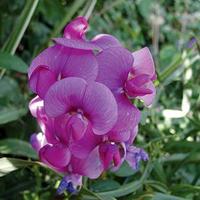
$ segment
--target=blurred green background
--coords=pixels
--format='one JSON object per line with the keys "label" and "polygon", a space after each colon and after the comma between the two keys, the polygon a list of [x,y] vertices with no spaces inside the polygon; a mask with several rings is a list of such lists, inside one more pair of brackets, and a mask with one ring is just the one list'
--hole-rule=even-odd
{"label": "blurred green background", "polygon": [[[96,200],[151,200],[200,200],[200,39],[200,0],[194,0],[88,0],[0,0],[0,44],[1,48],[0,55],[0,200],[12,200],[16,199],[29,200],[65,199]],[[150,48],[155,60],[158,77],[157,86],[157,96],[154,104],[150,110],[138,104],[142,113],[142,119],[135,145],[145,148],[150,156],[150,162],[142,163],[139,171],[132,171],[126,163],[115,173],[110,172],[103,174],[98,180],[90,180],[84,179],[84,186],[79,195],[75,197],[71,197],[67,194],[57,197],[55,193],[61,177],[37,162],[37,156],[28,143],[31,134],[40,130],[28,111],[28,103],[34,95],[28,90],[26,70],[31,61],[38,53],[51,44],[51,38],[60,35],[66,23],[78,15],[83,15],[89,18],[90,27],[87,36],[91,38],[99,33],[107,33],[116,36],[129,50],[134,51],[146,45]]]}

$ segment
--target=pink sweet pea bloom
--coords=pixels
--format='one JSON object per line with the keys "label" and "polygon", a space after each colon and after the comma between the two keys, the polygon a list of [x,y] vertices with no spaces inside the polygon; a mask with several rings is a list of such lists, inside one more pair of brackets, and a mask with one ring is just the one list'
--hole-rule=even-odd
{"label": "pink sweet pea bloom", "polygon": [[124,48],[116,38],[110,35],[104,34],[97,35],[91,40],[86,39],[85,34],[88,27],[88,23],[84,17],[78,17],[65,27],[63,37],[58,38],[54,38],[55,45],[46,49],[37,56],[32,62],[28,72],[30,89],[38,95],[30,102],[29,107],[31,113],[37,120],[42,132],[31,136],[31,143],[33,147],[38,153],[41,161],[53,169],[65,175],[61,182],[57,192],[60,194],[65,190],[74,194],[77,188],[82,185],[82,176],[86,176],[92,179],[99,177],[104,170],[110,169],[115,170],[119,168],[125,159],[133,169],[137,169],[140,160],[147,160],[148,156],[143,150],[132,145],[137,133],[138,125],[140,118],[140,111],[130,102],[134,98],[138,98],[142,100],[146,106],[152,105],[155,94],[155,88],[152,82],[156,79],[156,75],[152,56],[147,47],[133,53]]}

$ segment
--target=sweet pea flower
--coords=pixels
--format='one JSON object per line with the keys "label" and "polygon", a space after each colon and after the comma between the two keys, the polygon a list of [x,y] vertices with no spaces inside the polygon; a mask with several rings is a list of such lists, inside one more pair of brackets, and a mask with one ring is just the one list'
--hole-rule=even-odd
{"label": "sweet pea flower", "polygon": [[82,184],[82,176],[86,176],[92,179],[98,178],[107,169],[116,170],[120,167],[125,159],[133,169],[137,169],[141,160],[148,160],[148,155],[144,150],[133,145],[138,129],[138,124],[140,120],[140,111],[132,104],[131,100],[137,98],[143,101],[146,106],[152,105],[155,94],[155,88],[152,82],[156,79],[156,75],[152,57],[148,48],[144,48],[138,51],[132,53],[125,49],[116,38],[111,35],[105,34],[99,34],[89,41],[85,35],[88,27],[88,23],[84,17],[78,17],[71,22],[65,27],[63,37],[52,39],[56,43],[42,52],[32,61],[28,74],[30,89],[38,95],[30,102],[29,107],[32,115],[36,118],[41,129],[40,133],[32,135],[30,141],[33,147],[38,154],[41,161],[52,169],[64,175],[56,192],[60,194],[66,191],[75,194]]}

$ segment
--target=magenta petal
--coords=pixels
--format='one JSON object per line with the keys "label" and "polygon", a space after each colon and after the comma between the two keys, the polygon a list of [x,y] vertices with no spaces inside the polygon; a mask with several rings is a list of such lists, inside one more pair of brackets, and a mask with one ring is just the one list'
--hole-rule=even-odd
{"label": "magenta petal", "polygon": [[72,77],[68,78],[66,78],[57,82],[53,85],[50,88],[47,93],[45,97],[44,104],[46,113],[51,117],[56,117],[60,115],[64,114],[68,112],[74,108],[80,108],[82,104],[81,104],[83,96],[85,92],[86,86],[87,84],[84,79]]}
{"label": "magenta petal", "polygon": [[144,96],[138,97],[140,99],[143,101],[144,101],[145,106],[150,106],[153,102],[154,98],[156,94],[156,89],[153,83],[150,81],[150,82],[146,84],[146,88],[150,89],[152,92],[151,94],[148,94]]}
{"label": "magenta petal", "polygon": [[133,66],[135,71],[135,74],[146,74],[150,76],[151,79],[154,76],[155,72],[155,68],[153,59],[151,53],[147,47],[146,47],[134,52],[133,51],[134,62]]}
{"label": "magenta petal", "polygon": [[83,175],[87,176],[92,179],[98,178],[100,176],[104,169],[103,165],[101,161],[99,152],[99,148],[97,145],[97,147],[93,149],[87,158],[84,162],[81,168],[82,168],[81,170],[83,174]]}
{"label": "magenta petal", "polygon": [[93,81],[96,79],[98,71],[98,65],[96,59],[94,55],[91,51],[87,51],[74,49],[71,49],[70,54],[65,66],[62,71],[62,78],[65,77],[79,77],[84,79],[87,81]]}
{"label": "magenta petal", "polygon": [[101,141],[101,136],[96,135],[93,133],[91,128],[89,127],[85,134],[83,138],[82,137],[79,141],[75,141],[69,146],[70,150],[73,155],[74,156],[81,159],[85,159],[89,154]]}
{"label": "magenta petal", "polygon": [[124,142],[129,140],[131,133],[131,131],[112,131],[108,133],[108,136],[110,141],[119,142]]}
{"label": "magenta petal", "polygon": [[65,38],[53,38],[53,41],[57,42],[56,43],[61,45],[67,47],[75,49],[90,50],[96,50],[101,51],[101,48],[99,46],[88,41],[82,40],[69,39]]}
{"label": "magenta petal", "polygon": [[107,133],[113,127],[116,122],[117,118],[117,104],[114,97],[112,93],[107,87],[100,83],[95,82],[93,83],[88,85],[82,102],[83,106],[83,109],[88,119],[91,123],[92,124],[92,128],[95,134],[100,135]]}
{"label": "magenta petal", "polygon": [[43,133],[39,133],[37,134],[35,133],[31,135],[30,142],[33,148],[33,150],[34,148],[36,152],[40,152],[39,151],[43,146],[47,144],[47,142],[44,134]]}
{"label": "magenta petal", "polygon": [[100,34],[96,36],[90,41],[94,44],[98,46],[104,50],[108,48],[115,47],[120,47],[121,45],[120,43],[114,36],[106,34]]}
{"label": "magenta petal", "polygon": [[137,135],[138,131],[138,126],[134,127],[133,130],[132,128],[130,132],[130,136],[127,142],[126,140],[126,143],[130,145],[131,145],[135,139]]}
{"label": "magenta petal", "polygon": [[83,38],[85,32],[86,32],[88,25],[87,21],[84,17],[80,16],[73,20],[65,27],[64,32],[64,37],[70,39],[72,38],[77,39],[82,39],[82,36]]}
{"label": "magenta petal", "polygon": [[57,81],[57,77],[55,73],[49,70],[48,67],[44,66],[38,66],[31,75],[29,81],[29,85],[33,92],[37,93],[42,99],[45,95],[50,86]]}
{"label": "magenta petal", "polygon": [[123,88],[124,84],[128,77],[128,73],[129,73],[132,67],[133,61],[133,57],[129,51],[123,48],[119,47],[115,47],[115,48],[106,49],[97,55],[97,60],[99,67],[99,72],[97,77],[97,81],[102,83],[109,87],[113,92],[117,93],[121,92],[120,89]]}
{"label": "magenta petal", "polygon": [[50,47],[41,52],[32,62],[29,68],[28,73],[29,78],[30,78],[32,74],[38,66],[45,66],[52,72],[54,72],[57,76],[59,73],[59,72],[65,64],[67,59],[67,57],[66,55],[68,50],[66,48],[59,45],[55,45],[55,46]]}
{"label": "magenta petal", "polygon": [[127,97],[122,94],[120,95],[116,95],[116,99],[118,103],[118,119],[115,125],[112,130],[113,131],[118,131],[116,132],[123,131],[128,131],[137,125],[139,125],[138,124],[140,120],[140,111],[132,104],[131,103],[127,98]]}
{"label": "magenta petal", "polygon": [[61,145],[63,144],[59,144],[52,146],[47,144],[41,149],[40,149],[39,153],[41,161],[48,165],[49,166],[62,171],[68,164],[70,160],[71,155],[69,149],[65,146]]}

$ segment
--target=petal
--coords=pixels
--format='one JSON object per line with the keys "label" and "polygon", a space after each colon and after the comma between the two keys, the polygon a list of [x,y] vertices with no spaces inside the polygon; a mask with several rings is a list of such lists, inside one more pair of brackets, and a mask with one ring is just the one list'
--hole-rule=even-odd
{"label": "petal", "polygon": [[108,133],[109,140],[115,142],[123,142],[127,141],[130,137],[131,133],[131,131],[112,131]]}
{"label": "petal", "polygon": [[84,79],[87,81],[93,81],[96,79],[98,71],[98,67],[96,59],[94,55],[91,51],[87,51],[74,49],[71,49],[69,58],[68,59],[62,71],[62,77],[79,77]]}
{"label": "petal", "polygon": [[138,126],[134,127],[132,130],[131,128],[130,135],[130,136],[127,142],[125,143],[131,145],[135,139],[137,135],[138,131]]}
{"label": "petal", "polygon": [[151,53],[147,47],[146,47],[134,52],[133,53],[134,61],[133,65],[135,72],[135,74],[148,74],[150,77],[151,78],[154,76],[155,72],[155,68],[153,59]]}
{"label": "petal", "polygon": [[86,83],[84,79],[72,77],[68,78],[66,78],[57,82],[53,85],[50,88],[47,93],[45,97],[44,104],[45,110],[48,116],[53,117],[58,117],[58,116],[66,113],[74,109],[74,108],[78,109],[82,106],[81,102],[82,102],[83,95],[84,95],[87,83]]}
{"label": "petal", "polygon": [[73,155],[74,156],[78,158],[83,159],[87,158],[91,151],[101,142],[102,138],[101,136],[95,135],[92,131],[91,127],[90,126],[87,130],[87,131],[84,136],[81,140],[75,141],[69,146],[70,150]]}
{"label": "petal", "polygon": [[126,160],[131,167],[135,170],[138,169],[139,165],[139,164],[141,160],[146,161],[149,159],[148,156],[148,155],[142,148],[138,148],[134,146],[129,146],[127,149]]}
{"label": "petal", "polygon": [[38,117],[38,110],[39,110],[43,109],[44,103],[42,99],[38,96],[37,96],[31,100],[29,104],[29,109],[32,115],[32,116],[37,117]]}
{"label": "petal", "polygon": [[102,50],[99,46],[88,41],[82,40],[69,39],[65,38],[53,38],[53,41],[57,43],[56,44],[62,45],[62,46],[71,48],[75,49],[90,50],[96,50],[100,51]]}
{"label": "petal", "polygon": [[100,159],[99,149],[98,145],[97,147],[92,150],[94,151],[92,151],[84,162],[82,166],[82,171],[83,175],[87,176],[92,179],[98,178],[100,176],[104,169],[103,165]]}
{"label": "petal", "polygon": [[113,36],[108,34],[100,34],[96,36],[91,40],[92,44],[94,44],[98,46],[102,49],[104,50],[108,48],[121,46],[120,42]]}
{"label": "petal", "polygon": [[144,101],[145,106],[150,106],[152,104],[156,94],[156,89],[153,83],[150,81],[151,82],[147,83],[145,87],[151,90],[153,92],[150,94],[148,94],[144,96],[138,97],[140,99],[143,101]]}
{"label": "petal", "polygon": [[119,47],[113,47],[115,48],[110,48],[103,51],[97,55],[97,60],[99,67],[99,72],[97,77],[97,81],[100,82],[104,84],[108,87],[114,92],[119,92],[119,88],[123,88],[124,84],[128,77],[128,74],[132,67],[131,67],[133,63],[133,57],[129,51],[123,48]]}
{"label": "petal", "polygon": [[95,82],[93,83],[88,85],[87,89],[86,89],[84,97],[82,103],[83,110],[86,116],[91,123],[92,124],[92,128],[95,134],[101,135],[107,133],[113,127],[116,122],[117,118],[117,104],[115,99],[112,93],[107,87],[100,83]]}
{"label": "petal", "polygon": [[37,93],[42,99],[45,95],[50,86],[57,81],[57,75],[53,72],[49,70],[47,66],[41,66],[43,65],[39,66],[33,71],[33,72],[29,80],[29,86],[33,92]]}
{"label": "petal", "polygon": [[31,135],[30,142],[33,148],[33,150],[34,148],[36,152],[40,152],[39,151],[43,146],[47,144],[47,142],[44,134],[43,133],[39,133],[37,134],[35,133]]}
{"label": "petal", "polygon": [[88,25],[87,21],[84,17],[80,16],[73,20],[65,27],[64,32],[64,37],[70,39],[72,38],[77,39],[82,39],[82,38],[88,27]]}
{"label": "petal", "polygon": [[117,95],[115,96],[118,103],[118,118],[116,123],[112,130],[113,131],[121,132],[122,131],[128,131],[134,127],[139,123],[140,119],[140,111],[129,101],[125,95],[121,94],[122,95]]}
{"label": "petal", "polygon": [[70,160],[71,156],[69,149],[67,147],[60,144],[52,146],[47,144],[41,150],[40,148],[39,154],[41,161],[48,165],[50,167],[52,167],[60,171],[63,171],[64,169],[68,164]]}
{"label": "petal", "polygon": [[29,68],[28,73],[29,78],[30,78],[32,74],[38,66],[46,66],[49,70],[57,75],[58,75],[61,68],[65,65],[67,58],[67,56],[65,56],[68,52],[69,50],[66,48],[59,45],[55,45],[55,46],[50,47],[41,52],[32,62]]}

